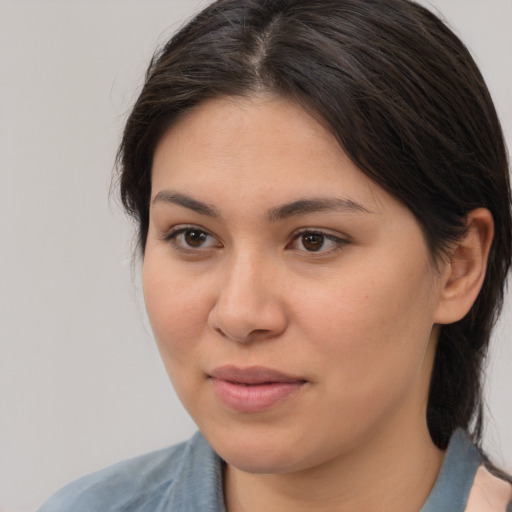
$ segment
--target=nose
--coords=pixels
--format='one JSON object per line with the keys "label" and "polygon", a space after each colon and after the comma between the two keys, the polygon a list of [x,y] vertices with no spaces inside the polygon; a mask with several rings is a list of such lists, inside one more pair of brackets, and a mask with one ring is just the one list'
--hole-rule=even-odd
{"label": "nose", "polygon": [[247,343],[252,341],[277,337],[285,331],[288,321],[283,298],[284,294],[276,271],[272,264],[266,263],[262,258],[254,257],[239,257],[221,271],[218,283],[218,293],[214,304],[209,314],[208,321],[211,328],[225,338],[242,343]]}

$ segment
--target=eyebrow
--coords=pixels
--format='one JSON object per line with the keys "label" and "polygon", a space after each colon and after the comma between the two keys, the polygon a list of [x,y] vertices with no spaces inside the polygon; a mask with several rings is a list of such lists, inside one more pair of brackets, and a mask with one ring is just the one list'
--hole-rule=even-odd
{"label": "eyebrow", "polygon": [[297,215],[320,212],[331,211],[346,211],[362,213],[372,213],[362,205],[350,199],[345,199],[334,197],[323,197],[321,198],[305,198],[280,206],[270,209],[267,214],[270,221],[273,222],[291,217]]}
{"label": "eyebrow", "polygon": [[220,218],[221,216],[219,211],[214,206],[198,200],[194,199],[189,196],[179,193],[165,190],[157,193],[157,194],[153,200],[153,204],[159,202],[175,204],[191,210],[199,214],[215,218]]}
{"label": "eyebrow", "polygon": [[[352,200],[334,197],[323,197],[319,198],[305,198],[272,208],[267,211],[267,217],[271,223],[291,217],[304,214],[331,211],[345,211],[361,213],[370,213],[372,212],[359,203]],[[210,204],[203,202],[181,193],[164,190],[157,193],[152,202],[155,203],[161,202],[175,204],[183,207],[202,215],[214,218],[222,218],[222,216],[217,208]]]}

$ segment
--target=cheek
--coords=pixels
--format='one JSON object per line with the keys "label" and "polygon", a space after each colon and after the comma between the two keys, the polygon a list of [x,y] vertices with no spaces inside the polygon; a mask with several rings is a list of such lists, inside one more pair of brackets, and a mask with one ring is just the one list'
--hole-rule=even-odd
{"label": "cheek", "polygon": [[426,270],[407,273],[407,269],[389,268],[383,266],[361,268],[341,278],[330,280],[337,285],[313,297],[307,297],[300,305],[301,329],[307,333],[306,337],[317,345],[311,347],[313,353],[317,355],[316,365],[318,369],[329,367],[325,374],[332,382],[331,388],[344,395],[350,389],[347,399],[353,398],[354,406],[383,399],[381,395],[401,392],[413,383],[421,371],[424,358],[429,342],[432,325],[430,316],[433,311],[430,275]]}
{"label": "cheek", "polygon": [[208,300],[204,292],[205,287],[203,282],[190,278],[168,263],[162,264],[156,256],[146,255],[143,270],[143,288],[146,307],[151,326],[160,351],[167,367],[171,364],[181,365],[186,358],[193,357],[193,353],[197,350],[197,343],[207,323],[208,313]]}

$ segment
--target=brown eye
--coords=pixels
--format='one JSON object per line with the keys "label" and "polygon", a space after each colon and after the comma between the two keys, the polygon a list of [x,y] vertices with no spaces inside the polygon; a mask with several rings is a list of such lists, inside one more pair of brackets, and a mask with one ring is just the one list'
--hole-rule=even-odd
{"label": "brown eye", "polygon": [[177,250],[190,253],[201,253],[205,250],[222,247],[222,243],[214,236],[207,231],[198,227],[191,226],[189,227],[182,227],[178,226],[165,236],[164,240],[169,242]]}
{"label": "brown eye", "polygon": [[189,246],[197,248],[202,246],[206,241],[208,235],[204,231],[194,230],[188,230],[183,233],[185,243]]}
{"label": "brown eye", "polygon": [[324,246],[325,240],[325,236],[320,233],[307,233],[302,235],[302,244],[304,248],[308,251],[313,251],[311,252],[319,251]]}
{"label": "brown eye", "polygon": [[293,235],[291,242],[287,245],[287,249],[291,249],[305,253],[318,253],[318,255],[328,255],[333,254],[345,248],[351,242],[345,238],[340,237],[333,234],[315,230],[305,229]]}

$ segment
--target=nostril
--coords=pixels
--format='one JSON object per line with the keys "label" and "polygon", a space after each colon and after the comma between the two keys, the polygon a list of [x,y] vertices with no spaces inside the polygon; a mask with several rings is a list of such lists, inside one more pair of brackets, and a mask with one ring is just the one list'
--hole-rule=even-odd
{"label": "nostril", "polygon": [[245,343],[265,339],[273,339],[285,331],[287,324],[287,316],[281,303],[266,296],[260,297],[255,292],[247,299],[247,303],[243,303],[238,295],[236,298],[225,290],[222,295],[211,308],[208,317],[208,323],[211,330],[224,339]]}
{"label": "nostril", "polygon": [[219,327],[215,327],[214,330],[217,333],[221,336],[224,337],[228,337],[224,331],[220,328]]}
{"label": "nostril", "polygon": [[249,337],[256,337],[266,335],[267,335],[272,332],[271,331],[266,329],[255,329],[249,333]]}
{"label": "nostril", "polygon": [[236,341],[242,343],[248,343],[260,339],[269,337],[272,335],[272,331],[267,329],[255,329],[251,331],[246,334],[234,333],[227,332],[219,327],[215,327],[214,331],[222,337],[228,339]]}

